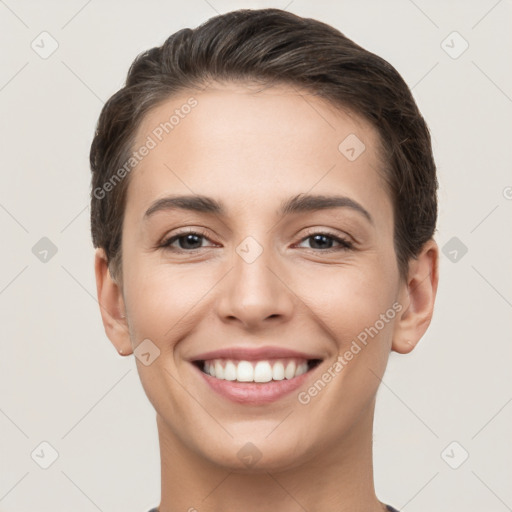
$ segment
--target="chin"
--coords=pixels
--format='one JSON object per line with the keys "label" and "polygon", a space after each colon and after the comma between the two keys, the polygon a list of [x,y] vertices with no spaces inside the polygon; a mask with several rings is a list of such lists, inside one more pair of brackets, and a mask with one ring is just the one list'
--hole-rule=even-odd
{"label": "chin", "polygon": [[[226,443],[222,446],[216,442],[216,451],[208,450],[204,451],[204,458],[209,459],[212,463],[225,469],[236,473],[253,474],[284,471],[300,466],[308,459],[305,452],[297,450],[297,444],[287,436],[288,444],[284,444],[282,438],[276,437],[273,441],[255,439],[251,441],[249,435],[244,442],[238,442]],[[198,452],[203,451],[198,448]]]}

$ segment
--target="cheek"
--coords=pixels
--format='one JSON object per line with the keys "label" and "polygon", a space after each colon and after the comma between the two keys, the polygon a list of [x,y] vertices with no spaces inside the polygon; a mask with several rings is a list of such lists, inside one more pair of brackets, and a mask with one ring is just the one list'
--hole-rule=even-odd
{"label": "cheek", "polygon": [[331,328],[336,338],[341,337],[353,336],[366,327],[374,324],[379,318],[380,314],[385,313],[392,305],[397,295],[398,274],[393,261],[393,255],[381,252],[367,255],[363,258],[351,260],[342,265],[336,266],[308,266],[290,274],[293,280],[291,288],[304,302],[314,314],[319,316],[325,325]]}
{"label": "cheek", "polygon": [[392,307],[395,295],[386,282],[366,278],[362,280],[359,275],[353,276],[346,275],[337,277],[333,276],[328,280],[330,288],[329,293],[319,293],[316,297],[315,312],[329,328],[334,335],[339,351],[345,351],[353,340],[357,339],[363,343],[368,339],[379,337],[379,339],[387,338],[392,329],[394,314]]}
{"label": "cheek", "polygon": [[140,258],[139,262],[135,260],[131,266],[134,271],[129,273],[130,278],[125,287],[125,299],[133,338],[148,338],[167,350],[173,347],[169,342],[178,339],[193,327],[197,320],[195,312],[200,309],[208,293],[215,285],[218,280],[213,272],[196,270],[194,266],[183,266],[149,265]]}

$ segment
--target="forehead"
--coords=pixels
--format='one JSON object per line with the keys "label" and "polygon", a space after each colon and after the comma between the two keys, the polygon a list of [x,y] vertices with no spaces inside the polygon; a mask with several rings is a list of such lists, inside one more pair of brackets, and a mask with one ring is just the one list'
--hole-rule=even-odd
{"label": "forehead", "polygon": [[147,144],[153,147],[137,165],[130,178],[131,182],[128,188],[128,205],[135,203],[142,208],[154,199],[170,193],[194,193],[215,196],[225,196],[235,210],[247,206],[247,200],[257,204],[275,197],[281,199],[299,192],[331,193],[334,189],[373,203],[379,195],[381,203],[389,202],[380,171],[379,135],[370,123],[348,110],[343,110],[308,92],[284,85],[267,88],[243,84],[215,84],[204,90],[183,91],[152,109],[144,118],[138,129],[135,148]]}

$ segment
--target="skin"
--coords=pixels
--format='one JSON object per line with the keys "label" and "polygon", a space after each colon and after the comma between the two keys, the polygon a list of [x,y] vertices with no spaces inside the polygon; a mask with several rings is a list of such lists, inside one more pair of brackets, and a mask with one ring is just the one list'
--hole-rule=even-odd
{"label": "skin", "polygon": [[[186,91],[149,111],[138,130],[136,147],[141,146],[154,128],[194,95],[199,104],[142,160],[130,176],[122,237],[122,278],[111,278],[103,249],[97,249],[95,264],[98,298],[106,334],[119,352],[129,356],[141,341],[149,338],[161,352],[149,367],[136,360],[141,383],[156,412],[161,454],[162,492],[159,512],[244,510],[250,512],[276,510],[287,512],[375,512],[384,510],[374,491],[371,442],[376,394],[391,350],[404,354],[410,352],[425,333],[432,316],[438,280],[438,246],[430,239],[416,259],[411,261],[407,279],[400,280],[393,243],[393,214],[391,200],[380,174],[378,134],[369,123],[318,98],[283,85],[261,90],[247,84],[215,84],[203,91]],[[373,325],[396,302],[403,307],[314,399],[305,405],[298,402],[296,392],[265,406],[238,405],[213,392],[187,361],[202,352],[233,346],[252,347],[274,345],[322,355],[323,363],[314,372],[319,379],[365,328]],[[373,224],[357,211],[344,207],[296,213],[280,218],[275,214],[282,200],[301,193],[346,195],[369,211]],[[144,214],[154,201],[171,194],[203,194],[224,202],[227,216],[181,210],[159,211],[146,220]],[[353,132],[367,147],[355,161],[349,161],[338,149],[339,143]],[[191,249],[186,240],[176,241],[170,250],[157,245],[184,228],[207,232]],[[257,240],[264,252],[249,265],[235,250],[248,235]],[[353,241],[354,248],[327,252],[341,244],[327,238],[327,247],[316,244],[311,234],[325,233]],[[262,455],[255,465],[247,466],[236,453],[250,441]],[[300,392],[314,384],[310,378]]]}

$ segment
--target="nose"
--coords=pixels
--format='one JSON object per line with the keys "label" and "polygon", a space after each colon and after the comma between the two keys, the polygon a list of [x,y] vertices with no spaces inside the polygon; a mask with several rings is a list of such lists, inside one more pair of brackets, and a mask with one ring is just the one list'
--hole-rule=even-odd
{"label": "nose", "polygon": [[271,253],[270,249],[265,248],[261,254],[253,261],[246,259],[235,252],[232,261],[232,269],[223,281],[219,299],[216,303],[217,313],[223,322],[237,323],[247,330],[255,330],[284,323],[290,319],[297,299],[292,290],[284,268]]}

